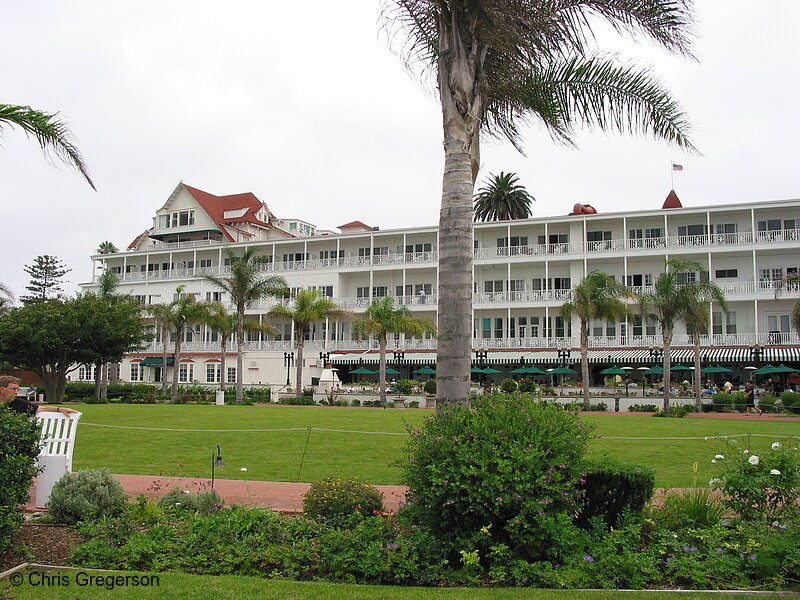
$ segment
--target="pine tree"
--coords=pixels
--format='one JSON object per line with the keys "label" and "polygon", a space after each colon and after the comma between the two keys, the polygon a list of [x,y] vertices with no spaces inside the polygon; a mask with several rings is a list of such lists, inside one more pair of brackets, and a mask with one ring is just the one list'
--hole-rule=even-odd
{"label": "pine tree", "polygon": [[63,276],[72,270],[66,268],[62,261],[53,256],[47,255],[41,255],[36,257],[33,265],[26,265],[24,271],[32,277],[30,283],[25,289],[29,291],[30,295],[20,297],[21,302],[26,305],[41,302],[56,297],[63,291],[61,287]]}

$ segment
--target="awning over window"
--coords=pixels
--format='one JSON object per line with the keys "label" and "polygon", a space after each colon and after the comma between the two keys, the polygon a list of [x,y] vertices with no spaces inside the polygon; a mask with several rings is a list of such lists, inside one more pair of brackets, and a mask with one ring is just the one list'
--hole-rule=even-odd
{"label": "awning over window", "polygon": [[[139,364],[143,366],[162,366],[163,362],[163,357],[145,357]],[[168,357],[167,362],[167,366],[174,366],[174,357]]]}

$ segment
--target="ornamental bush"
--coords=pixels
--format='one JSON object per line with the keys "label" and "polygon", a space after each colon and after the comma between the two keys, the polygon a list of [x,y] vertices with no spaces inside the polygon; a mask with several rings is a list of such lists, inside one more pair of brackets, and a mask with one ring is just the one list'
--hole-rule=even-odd
{"label": "ornamental bush", "polygon": [[517,382],[510,378],[505,378],[501,383],[500,387],[502,391],[508,394],[512,393],[517,391],[519,386]]}
{"label": "ornamental bush", "polygon": [[26,502],[33,477],[38,471],[36,461],[39,451],[40,427],[36,421],[14,412],[3,405],[0,409],[0,554],[4,551],[9,544],[11,535],[19,528],[23,519],[22,505]]}
{"label": "ornamental bush", "polygon": [[407,498],[411,504],[400,512],[410,522],[427,528],[438,540],[452,564],[467,561],[488,570],[508,564],[512,560],[559,560],[577,542],[579,531],[572,523],[572,515],[578,505],[582,475],[580,465],[590,437],[590,427],[578,421],[577,416],[560,410],[556,404],[539,402],[524,396],[487,395],[473,400],[471,409],[456,405],[428,418],[420,429],[413,430],[406,449],[408,457],[403,464],[403,480],[409,487]]}
{"label": "ornamental bush", "polygon": [[303,509],[306,516],[333,524],[345,525],[350,523],[354,514],[362,518],[383,511],[383,494],[376,488],[353,478],[344,481],[331,477],[312,483],[308,491],[303,498]]}
{"label": "ornamental bush", "polygon": [[53,487],[47,506],[51,517],[58,523],[70,525],[91,518],[96,518],[118,515],[123,509],[127,499],[125,492],[120,483],[112,477],[107,468],[99,470],[85,470],[64,475]]}
{"label": "ornamental bush", "polygon": [[537,384],[533,380],[526,378],[519,381],[519,391],[522,393],[530,393],[532,394],[537,392]]}
{"label": "ornamental bush", "polygon": [[396,384],[398,393],[402,395],[411,395],[415,383],[413,380],[405,379],[399,379]]}
{"label": "ornamental bush", "polygon": [[782,442],[774,442],[771,447],[762,451],[751,451],[741,448],[735,440],[727,440],[725,453],[716,456],[714,460],[725,469],[716,478],[711,480],[710,485],[722,489],[726,499],[726,505],[740,516],[744,522],[763,522],[770,523],[789,518],[800,518],[800,507],[797,500],[800,495],[800,458],[796,444],[788,445]]}
{"label": "ornamental bush", "polygon": [[424,383],[423,387],[425,394],[430,395],[436,395],[437,386],[436,379],[429,379]]}
{"label": "ornamental bush", "polygon": [[588,527],[592,518],[600,517],[609,526],[614,527],[623,512],[640,513],[652,496],[655,484],[655,474],[651,468],[621,462],[607,455],[586,462],[583,467],[584,471],[583,493],[576,521],[582,527]]}
{"label": "ornamental bush", "polygon": [[165,508],[178,508],[183,510],[207,513],[217,510],[222,506],[223,502],[216,490],[206,491],[194,494],[189,491],[184,491],[177,487],[172,487],[170,491],[159,499],[158,506]]}

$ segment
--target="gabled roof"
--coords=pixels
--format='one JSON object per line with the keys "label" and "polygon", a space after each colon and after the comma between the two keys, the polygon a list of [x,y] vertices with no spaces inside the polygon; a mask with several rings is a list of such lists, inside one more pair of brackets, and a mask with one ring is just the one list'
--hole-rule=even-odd
{"label": "gabled roof", "polygon": [[682,208],[682,205],[677,195],[674,190],[671,190],[664,202],[662,209]]}
{"label": "gabled roof", "polygon": [[357,229],[366,231],[370,231],[374,229],[373,227],[367,225],[362,222],[358,221],[354,221],[337,227],[341,230],[350,229]]}
{"label": "gabled roof", "polygon": [[[260,220],[254,215],[262,208],[263,204],[255,195],[250,192],[224,196],[216,196],[185,184],[181,184],[195,199],[228,239],[234,241],[224,224],[248,222],[266,228],[273,227],[268,223]],[[238,209],[245,209],[245,213],[240,217],[226,219],[224,215],[226,211],[233,211]]]}

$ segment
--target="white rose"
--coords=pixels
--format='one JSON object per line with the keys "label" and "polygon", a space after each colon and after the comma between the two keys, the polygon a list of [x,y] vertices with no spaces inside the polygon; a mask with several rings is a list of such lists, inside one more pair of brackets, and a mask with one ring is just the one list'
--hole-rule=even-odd
{"label": "white rose", "polygon": [[752,465],[758,465],[760,461],[759,457],[757,455],[753,455],[748,458],[748,462]]}
{"label": "white rose", "polygon": [[780,448],[781,446],[780,442],[773,442],[771,446],[772,450],[776,450]]}
{"label": "white rose", "polygon": [[720,460],[724,459],[724,456],[720,454],[717,454],[715,457],[715,459]]}
{"label": "white rose", "polygon": [[772,469],[770,472],[770,474],[775,475],[781,475],[781,474],[780,470],[776,469]]}
{"label": "white rose", "polygon": [[240,470],[240,471],[245,472],[247,472],[248,469],[246,467],[242,467]]}

